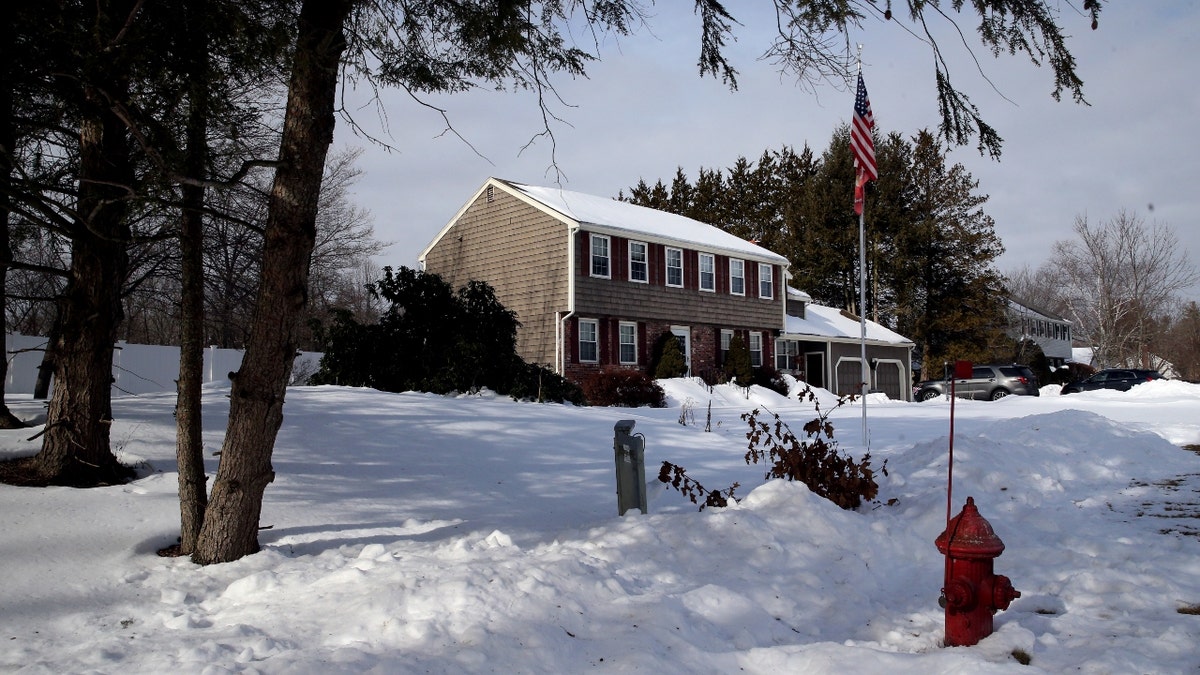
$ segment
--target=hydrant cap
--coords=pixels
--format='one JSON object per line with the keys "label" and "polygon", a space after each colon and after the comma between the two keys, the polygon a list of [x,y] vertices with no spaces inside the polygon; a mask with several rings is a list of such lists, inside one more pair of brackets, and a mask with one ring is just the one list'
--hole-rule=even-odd
{"label": "hydrant cap", "polygon": [[1000,555],[1005,548],[1003,542],[994,532],[989,522],[980,515],[972,497],[968,497],[965,505],[960,514],[951,519],[946,529],[934,542],[940,553],[946,554],[949,541],[949,554],[954,557],[965,558],[994,558]]}

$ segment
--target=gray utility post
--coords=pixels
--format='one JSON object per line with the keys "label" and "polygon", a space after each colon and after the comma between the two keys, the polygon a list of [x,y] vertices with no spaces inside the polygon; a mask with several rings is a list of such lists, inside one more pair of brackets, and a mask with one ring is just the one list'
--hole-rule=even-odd
{"label": "gray utility post", "polygon": [[644,436],[633,434],[634,420],[621,420],[614,425],[614,451],[619,515],[624,515],[627,510],[637,508],[644,514],[648,513],[645,483],[644,452]]}

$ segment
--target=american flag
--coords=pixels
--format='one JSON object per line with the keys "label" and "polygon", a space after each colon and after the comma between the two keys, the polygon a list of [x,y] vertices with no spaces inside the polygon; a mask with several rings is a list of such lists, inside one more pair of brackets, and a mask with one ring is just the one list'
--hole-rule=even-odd
{"label": "american flag", "polygon": [[871,131],[874,125],[873,114],[861,72],[859,72],[853,119],[851,127],[850,140],[856,171],[855,196],[855,212],[861,215],[863,207],[863,188],[866,182],[877,179],[878,175],[872,135]]}

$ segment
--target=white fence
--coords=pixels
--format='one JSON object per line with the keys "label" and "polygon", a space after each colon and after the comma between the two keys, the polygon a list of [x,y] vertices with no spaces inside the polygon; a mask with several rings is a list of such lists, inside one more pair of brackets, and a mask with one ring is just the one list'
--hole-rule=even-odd
{"label": "white fence", "polygon": [[[113,379],[113,396],[169,391],[175,391],[179,368],[179,347],[142,345],[119,342],[114,351]],[[31,395],[34,389],[47,338],[14,334],[6,334],[6,354],[8,361],[8,377],[5,383],[5,395]],[[228,381],[228,373],[238,370],[243,354],[243,350],[210,348],[204,350],[204,382]],[[321,354],[316,352],[300,352],[293,367],[293,382],[304,379],[316,370]]]}

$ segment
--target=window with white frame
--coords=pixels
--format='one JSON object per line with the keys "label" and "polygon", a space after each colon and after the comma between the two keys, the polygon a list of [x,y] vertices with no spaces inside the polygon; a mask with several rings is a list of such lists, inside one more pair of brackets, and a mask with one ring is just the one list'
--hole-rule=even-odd
{"label": "window with white frame", "polygon": [[580,319],[578,323],[579,329],[579,358],[580,362],[595,363],[599,361],[598,344],[598,321],[591,319]]}
{"label": "window with white frame", "polygon": [[727,361],[729,349],[733,334],[733,330],[723,329],[720,332],[720,363],[723,364]]}
{"label": "window with white frame", "polygon": [[713,254],[699,253],[698,258],[698,281],[700,290],[705,291],[715,291],[715,258]]}
{"label": "window with white frame", "polygon": [[636,323],[628,322],[621,322],[619,325],[619,355],[620,363],[625,364],[637,364],[637,327]]}
{"label": "window with white frame", "polygon": [[674,287],[682,287],[684,278],[683,261],[683,250],[669,247],[665,249],[666,273],[666,285]]}
{"label": "window with white frame", "polygon": [[729,263],[730,283],[729,290],[732,295],[745,295],[745,264],[743,260],[730,258]]}
{"label": "window with white frame", "polygon": [[775,341],[776,369],[784,371],[793,371],[798,369],[798,342],[794,340],[788,340],[780,339]]}
{"label": "window with white frame", "polygon": [[761,367],[763,363],[763,344],[761,332],[751,332],[749,335],[749,348],[752,367]]}
{"label": "window with white frame", "polygon": [[773,280],[773,266],[769,264],[759,263],[758,267],[759,277],[759,297],[763,299],[773,299],[773,291],[774,287]]}
{"label": "window with white frame", "polygon": [[591,254],[591,276],[595,277],[610,278],[611,273],[610,240],[608,236],[596,234],[591,234],[590,238]]}
{"label": "window with white frame", "polygon": [[643,242],[630,241],[628,246],[629,248],[629,280],[635,282],[648,283],[648,271],[647,244]]}

